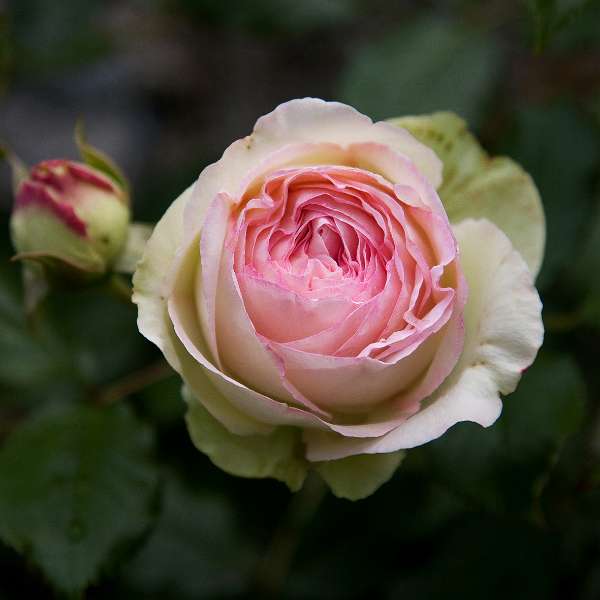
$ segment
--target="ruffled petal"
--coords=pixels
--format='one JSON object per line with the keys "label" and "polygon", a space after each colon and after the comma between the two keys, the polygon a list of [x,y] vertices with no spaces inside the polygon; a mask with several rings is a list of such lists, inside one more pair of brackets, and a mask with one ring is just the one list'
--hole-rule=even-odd
{"label": "ruffled petal", "polygon": [[453,227],[460,247],[462,267],[471,292],[465,310],[465,345],[459,361],[449,378],[424,403],[424,408],[381,438],[357,440],[322,432],[306,431],[307,457],[311,461],[330,460],[361,453],[383,453],[415,447],[439,437],[450,427],[460,421],[473,421],[485,426],[491,425],[500,415],[502,404],[499,394],[508,394],[514,390],[524,370],[532,363],[543,340],[543,326],[541,318],[541,303],[527,265],[506,236],[491,222],[484,220],[467,220]]}
{"label": "ruffled petal", "polygon": [[344,146],[357,143],[370,142],[385,145],[409,158],[435,188],[441,181],[441,166],[436,155],[406,131],[400,135],[386,122],[373,123],[371,119],[350,106],[336,102],[327,102],[313,97],[289,101],[280,105],[272,112],[260,118],[257,122],[253,133],[247,142],[263,151],[267,151],[284,143],[299,142],[332,142]]}
{"label": "ruffled petal", "polygon": [[[252,134],[231,144],[225,151],[220,160],[204,169],[199,178],[192,201],[187,212],[190,218],[186,218],[185,244],[199,231],[194,216],[206,208],[218,194],[222,192],[237,198],[249,183],[248,174],[254,172],[266,159],[292,145],[317,144],[345,146],[360,143],[374,143],[386,146],[407,157],[435,188],[441,183],[442,164],[432,150],[420,142],[407,131],[385,122],[373,123],[370,118],[344,104],[312,98],[304,98],[283,103],[273,111],[258,120]],[[336,164],[326,158],[315,156],[310,162],[314,164]],[[279,159],[280,167],[288,164],[290,159],[284,152]],[[270,163],[269,170],[275,166]]]}
{"label": "ruffled petal", "polygon": [[[182,347],[189,355],[192,362],[187,361],[180,368],[183,379],[191,383],[194,377],[200,377],[195,373],[202,373],[225,399],[240,413],[247,416],[251,422],[257,421],[262,425],[278,425],[282,424],[319,427],[328,427],[316,415],[254,390],[222,371],[209,359],[210,353],[202,332],[195,305],[194,294],[195,275],[199,266],[198,244],[192,244],[186,252],[178,257],[178,269],[168,293],[167,308],[168,329],[172,326],[175,335]],[[275,377],[270,383],[271,387],[277,385],[279,375],[276,371],[270,374]],[[218,419],[217,411],[206,403],[206,408]],[[274,363],[266,363],[261,366],[263,370],[271,368]],[[229,426],[228,420],[222,420],[224,425]],[[252,343],[250,338],[246,338],[245,342]],[[199,399],[204,402],[205,398],[200,395]],[[247,316],[244,323],[249,323]],[[271,362],[274,359],[267,356]],[[189,367],[185,371],[182,367]],[[261,343],[255,338],[257,344]]]}

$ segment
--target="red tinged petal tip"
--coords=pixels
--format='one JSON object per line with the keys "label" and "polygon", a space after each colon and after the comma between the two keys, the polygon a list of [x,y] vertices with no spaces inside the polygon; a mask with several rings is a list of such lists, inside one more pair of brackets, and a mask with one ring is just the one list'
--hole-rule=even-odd
{"label": "red tinged petal tip", "polygon": [[101,201],[102,195],[124,201],[124,196],[120,188],[101,172],[82,163],[70,161],[65,159],[55,159],[41,162],[32,168],[28,179],[22,183],[18,191],[14,207],[16,211],[25,207],[35,205],[51,212],[67,226],[71,231],[83,237],[87,235],[86,223],[77,214],[75,209],[82,194],[94,189],[101,191],[96,197]]}
{"label": "red tinged petal tip", "polygon": [[87,233],[86,224],[77,215],[72,205],[64,202],[60,202],[55,199],[49,189],[44,184],[34,181],[24,181],[20,187],[15,202],[15,210],[21,210],[27,207],[36,206],[47,210],[51,212],[76,234],[86,238]]}
{"label": "red tinged petal tip", "polygon": [[33,167],[30,175],[32,180],[48,185],[61,192],[68,191],[70,185],[75,185],[79,182],[86,183],[120,197],[122,195],[118,187],[106,176],[100,172],[82,163],[61,159],[50,160],[44,161]]}

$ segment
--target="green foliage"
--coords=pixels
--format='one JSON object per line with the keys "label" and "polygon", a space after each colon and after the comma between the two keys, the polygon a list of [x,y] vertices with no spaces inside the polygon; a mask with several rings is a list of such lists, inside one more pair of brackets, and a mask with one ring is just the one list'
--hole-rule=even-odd
{"label": "green foliage", "polygon": [[10,436],[0,454],[0,536],[5,542],[26,555],[37,565],[56,588],[67,594],[77,594],[98,578],[102,570],[117,559],[124,550],[148,530],[154,514],[158,476],[149,461],[151,434],[122,407],[111,410],[87,408],[82,406],[42,412],[20,427]]}
{"label": "green foliage", "polygon": [[584,226],[593,210],[593,193],[590,188],[591,177],[600,160],[600,146],[588,122],[573,108],[562,106],[554,106],[547,108],[527,108],[517,112],[515,135],[505,151],[523,166],[532,176],[540,192],[547,220],[547,244],[542,268],[537,285],[543,289],[553,281],[562,269],[568,268],[572,261]]}
{"label": "green foliage", "polygon": [[571,313],[551,319],[550,324],[560,329],[568,329],[582,324],[589,325],[596,328],[600,328],[600,280],[596,275],[600,269],[600,206],[596,200],[594,211],[586,220],[583,230],[585,235],[580,236],[575,250],[577,260],[568,274],[568,279],[577,298],[577,306]]}
{"label": "green foliage", "polygon": [[206,491],[194,492],[182,486],[173,475],[169,474],[161,516],[153,533],[144,547],[124,571],[123,577],[127,585],[136,596],[147,598],[182,597],[191,599],[239,594],[244,590],[250,577],[254,559],[247,541],[243,538],[235,521],[235,514],[230,502],[226,496]]}
{"label": "green foliage", "polygon": [[35,335],[27,323],[22,305],[22,294],[16,270],[11,270],[6,263],[0,267],[0,335],[0,381],[4,387],[16,388],[21,387],[33,387],[46,384],[66,369],[64,348],[61,343],[56,332],[46,324],[37,328]]}
{"label": "green foliage", "polygon": [[538,52],[543,51],[548,44],[556,34],[568,27],[572,24],[597,2],[595,0],[527,0],[527,5],[532,18],[534,27],[535,47]]}
{"label": "green foliage", "polygon": [[44,0],[25,0],[14,3],[13,9],[9,14],[9,25],[15,39],[13,51],[14,67],[21,73],[34,73],[38,75],[47,75],[78,65],[87,64],[107,55],[109,45],[106,34],[96,24],[102,3],[97,0],[89,0],[84,3],[74,0],[66,0],[60,4],[49,3]]}
{"label": "green foliage", "polygon": [[493,88],[495,76],[502,64],[502,56],[499,48],[489,34],[449,21],[429,18],[415,21],[377,37],[377,41],[357,48],[341,82],[341,99],[376,119],[433,112],[439,110],[451,110],[462,116],[473,126],[477,126],[481,117],[483,105]]}
{"label": "green foliage", "polygon": [[482,429],[479,425],[464,423],[456,426],[444,436],[423,449],[430,457],[434,468],[445,483],[460,496],[479,507],[503,514],[519,513],[532,515],[537,509],[537,502],[551,468],[566,439],[579,428],[584,410],[585,388],[579,369],[568,357],[542,352],[532,367],[525,373],[517,391],[504,399],[503,415],[490,429]]}
{"label": "green foliage", "polygon": [[433,555],[425,564],[417,565],[411,573],[404,573],[396,577],[391,587],[390,597],[406,600],[444,600],[448,598],[502,600],[509,598],[527,598],[531,600],[545,600],[552,597],[556,584],[557,572],[552,570],[554,545],[536,529],[527,525],[516,526],[512,523],[484,516],[472,516],[457,523],[433,551]]}
{"label": "green foliage", "polygon": [[230,27],[244,28],[263,33],[272,33],[276,32],[293,33],[308,31],[338,24],[349,19],[355,11],[353,0],[305,0],[301,3],[294,0],[255,0],[251,3],[240,0],[231,0],[227,2],[216,2],[212,0],[177,0],[176,4],[180,5],[183,10],[200,20]]}

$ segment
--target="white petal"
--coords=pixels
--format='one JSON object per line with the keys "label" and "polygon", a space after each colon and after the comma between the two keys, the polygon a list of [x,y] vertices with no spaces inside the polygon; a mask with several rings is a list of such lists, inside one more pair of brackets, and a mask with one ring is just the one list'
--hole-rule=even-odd
{"label": "white petal", "polygon": [[[312,98],[303,98],[280,104],[274,111],[258,119],[252,134],[235,142],[228,147],[219,161],[205,168],[199,177],[192,201],[186,210],[185,244],[192,240],[199,230],[196,220],[197,211],[205,211],[218,193],[226,193],[235,198],[247,183],[248,173],[252,172],[270,155],[294,144],[327,143],[343,146],[365,142],[386,145],[410,159],[431,185],[438,188],[442,178],[442,164],[434,152],[411,135],[408,131],[386,122],[373,123],[370,118],[344,104]],[[282,166],[286,164],[286,154],[282,153]]]}
{"label": "white petal", "polygon": [[419,142],[405,130],[399,129],[401,134],[394,130],[394,126],[386,122],[373,123],[370,118],[360,113],[350,106],[336,102],[327,102],[314,98],[304,98],[284,103],[268,114],[258,120],[250,140],[260,147],[276,146],[293,142],[332,142],[343,146],[363,142],[379,143],[388,146],[409,158],[435,188],[441,183],[442,165],[433,151]]}
{"label": "white petal", "polygon": [[193,185],[180,195],[170,206],[155,227],[147,243],[141,260],[133,277],[134,290],[132,299],[138,306],[138,328],[144,336],[159,347],[172,367],[179,371],[179,362],[172,344],[170,334],[170,321],[167,313],[165,287],[179,244],[183,236],[183,215],[184,209],[192,194]]}

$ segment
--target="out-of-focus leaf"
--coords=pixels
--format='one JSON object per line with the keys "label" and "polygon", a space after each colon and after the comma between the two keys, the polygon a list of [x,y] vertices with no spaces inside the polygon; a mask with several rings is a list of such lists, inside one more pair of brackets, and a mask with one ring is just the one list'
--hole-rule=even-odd
{"label": "out-of-focus leaf", "polygon": [[40,74],[54,74],[62,69],[76,65],[86,65],[105,55],[110,47],[107,35],[97,27],[100,11],[105,6],[98,0],[90,0],[83,2],[76,0],[67,0],[49,5],[43,0],[28,0],[24,2],[12,3],[11,18],[11,27],[15,41],[15,66],[20,72]]}
{"label": "out-of-focus leaf", "polygon": [[179,597],[188,598],[228,597],[242,592],[247,585],[253,561],[248,544],[236,527],[234,510],[227,498],[212,492],[195,493],[185,488],[172,477],[167,478],[162,514],[152,535],[144,547],[124,573],[124,580],[136,597],[151,598]]}
{"label": "out-of-focus leaf", "polygon": [[463,600],[504,600],[508,598],[526,598],[530,600],[546,600],[553,597],[556,586],[556,547],[543,534],[525,524],[472,516],[460,522],[437,543],[429,546],[419,562],[411,569],[400,570],[400,575],[394,575],[395,582],[386,598],[408,600],[446,600],[454,597]]}
{"label": "out-of-focus leaf", "polygon": [[460,495],[471,499],[476,505],[499,512],[513,511],[527,513],[531,510],[538,479],[546,475],[552,460],[566,438],[580,427],[586,391],[579,370],[573,361],[564,356],[542,354],[524,375],[517,391],[504,399],[503,413],[495,424],[486,430],[473,423],[458,424],[442,437],[423,449],[430,458],[435,470],[446,484]]}
{"label": "out-of-focus leaf", "polygon": [[582,600],[596,600],[600,595],[600,565],[595,565],[592,569],[587,578],[584,585],[584,592],[582,596]]}
{"label": "out-of-focus leaf", "polygon": [[4,93],[9,77],[12,64],[12,48],[14,41],[11,34],[7,8],[1,5],[0,6],[0,93]]}
{"label": "out-of-focus leaf", "polygon": [[[588,109],[594,120],[596,125],[596,127],[600,128],[600,89],[589,101],[588,105]],[[600,14],[600,7],[599,12]]]}
{"label": "out-of-focus leaf", "polygon": [[483,105],[495,81],[495,74],[501,67],[501,53],[490,35],[477,30],[470,30],[461,25],[438,19],[427,19],[413,22],[358,49],[342,77],[341,88],[341,98],[373,118],[378,119],[433,112],[437,110],[452,110],[465,118],[472,126],[476,126],[482,113]]}
{"label": "out-of-focus leaf", "polygon": [[596,275],[600,270],[600,207],[596,200],[597,205],[592,215],[588,218],[582,239],[577,248],[577,259],[568,271],[567,276],[574,293],[574,299],[577,305],[568,315],[550,315],[549,319],[552,326],[567,330],[572,329],[584,323],[600,329],[600,279]]}
{"label": "out-of-focus leaf", "polygon": [[69,401],[82,391],[83,386],[96,386],[108,383],[130,371],[142,367],[149,354],[149,349],[135,326],[136,313],[134,307],[109,296],[98,289],[61,292],[53,290],[36,313],[28,320],[25,312],[23,287],[20,282],[20,268],[7,262],[3,263],[0,256],[0,381],[0,390],[5,390],[3,405],[26,406],[43,401]]}
{"label": "out-of-focus leaf", "polygon": [[0,535],[5,542],[31,559],[57,589],[66,594],[76,594],[98,579],[102,570],[121,557],[125,549],[148,529],[153,519],[157,480],[157,473],[149,461],[151,438],[148,430],[142,426],[122,407],[109,410],[98,410],[82,406],[42,413],[24,424],[10,436],[0,454]]}
{"label": "out-of-focus leaf", "polygon": [[383,598],[395,574],[404,571],[410,573],[416,568],[438,543],[449,526],[464,513],[465,503],[453,492],[433,479],[429,467],[418,452],[408,451],[405,460],[395,476],[377,493],[359,502],[345,502],[328,495],[319,509],[318,517],[307,526],[303,534],[305,541],[294,563],[294,569],[286,584],[285,597],[305,600],[314,599]]}
{"label": "out-of-focus leaf", "polygon": [[185,403],[181,397],[181,377],[177,374],[173,375],[145,388],[140,394],[139,409],[145,417],[158,426],[169,426],[177,424],[183,424],[185,415]]}
{"label": "out-of-focus leaf", "polygon": [[30,328],[26,321],[21,287],[18,280],[19,269],[5,263],[0,266],[0,357],[0,385],[11,387],[33,387],[37,385],[48,385],[58,376],[68,370],[68,359],[65,347],[51,325],[45,322],[35,329]]}
{"label": "out-of-focus leaf", "polygon": [[242,0],[234,0],[224,3],[207,0],[178,0],[178,4],[186,11],[204,22],[208,21],[217,24],[265,32],[283,31],[289,33],[302,32],[329,26],[338,26],[353,15],[355,11],[355,0],[305,0],[301,2],[294,0],[256,0],[249,2]]}
{"label": "out-of-focus leaf", "polygon": [[573,256],[583,224],[589,218],[593,196],[590,184],[591,175],[600,158],[598,143],[591,128],[574,110],[564,107],[530,108],[518,112],[516,135],[511,145],[505,149],[507,154],[516,160],[530,173],[540,192],[546,216],[547,232],[547,242],[544,260],[537,284],[542,289],[553,282],[561,268],[572,263]]}
{"label": "out-of-focus leaf", "polygon": [[584,409],[586,391],[580,370],[574,361],[567,354],[559,355],[547,353],[541,355],[534,364],[525,374],[516,392],[505,399],[503,413],[500,423],[504,430],[504,441],[507,451],[515,462],[522,463],[533,460],[544,461],[566,438],[580,427]]}
{"label": "out-of-focus leaf", "polygon": [[68,357],[81,380],[89,385],[105,384],[143,366],[150,350],[137,330],[135,307],[109,295],[103,291],[95,288],[85,290],[60,292],[56,291],[49,297],[46,303],[47,318],[59,329],[61,339],[66,349]]}
{"label": "out-of-focus leaf", "polygon": [[545,48],[554,36],[560,31],[568,27],[575,22],[594,4],[595,0],[528,0],[527,4],[533,23],[535,43],[536,50],[541,51]]}
{"label": "out-of-focus leaf", "polygon": [[556,0],[528,0],[527,5],[533,22],[535,41],[535,46],[538,51],[543,49],[554,26],[554,22],[556,18]]}

